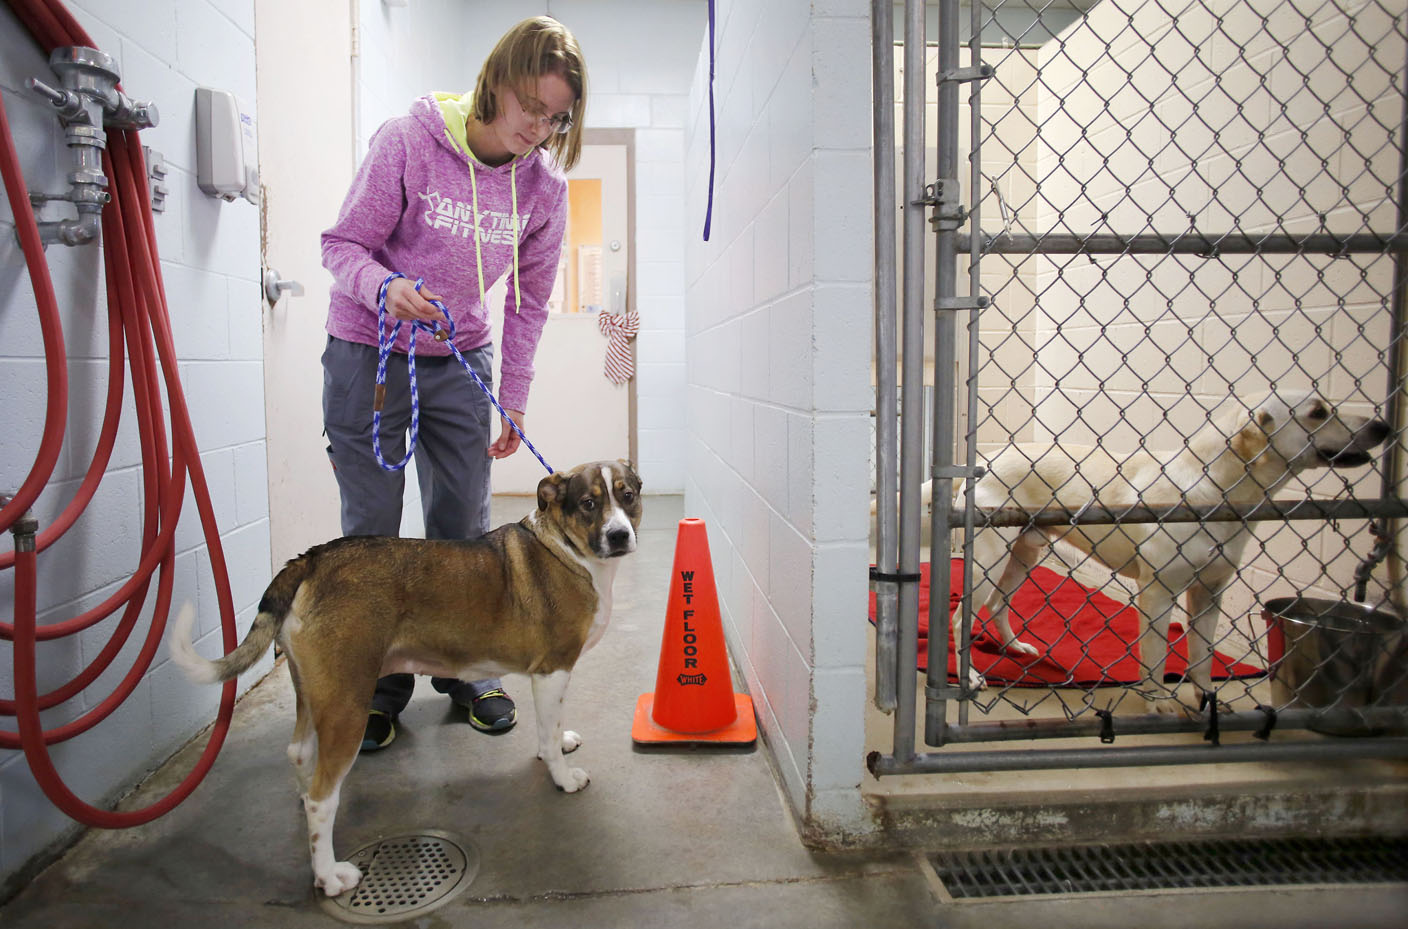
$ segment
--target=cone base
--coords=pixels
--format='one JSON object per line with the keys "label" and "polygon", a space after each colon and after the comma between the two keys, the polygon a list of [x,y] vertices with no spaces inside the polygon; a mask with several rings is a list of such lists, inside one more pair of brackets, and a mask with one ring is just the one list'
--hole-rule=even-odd
{"label": "cone base", "polygon": [[699,733],[677,732],[658,725],[653,719],[654,693],[646,693],[638,698],[632,730],[632,738],[635,743],[645,745],[671,744],[732,745],[749,745],[756,742],[757,732],[756,720],[750,695],[735,693],[734,698],[737,711],[737,719],[729,725],[715,730]]}

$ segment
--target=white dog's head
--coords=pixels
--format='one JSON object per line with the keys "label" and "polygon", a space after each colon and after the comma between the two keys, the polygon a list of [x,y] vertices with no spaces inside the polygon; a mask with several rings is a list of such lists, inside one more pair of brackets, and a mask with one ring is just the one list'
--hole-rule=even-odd
{"label": "white dog's head", "polygon": [[1318,467],[1352,467],[1366,464],[1374,460],[1370,452],[1391,434],[1391,427],[1382,420],[1342,412],[1314,392],[1273,393],[1249,411],[1233,414],[1243,424],[1228,442],[1231,450],[1255,471],[1265,472],[1270,479],[1265,484],[1275,483],[1301,471]]}

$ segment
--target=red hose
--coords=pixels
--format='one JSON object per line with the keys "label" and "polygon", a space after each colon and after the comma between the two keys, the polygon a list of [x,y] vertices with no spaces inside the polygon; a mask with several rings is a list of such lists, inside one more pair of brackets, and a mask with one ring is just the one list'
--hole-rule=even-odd
{"label": "red hose", "polygon": [[[0,554],[0,569],[15,568],[14,624],[0,623],[0,638],[13,640],[15,700],[0,700],[0,714],[17,716],[18,733],[0,731],[0,748],[22,749],[38,784],[59,810],[86,825],[113,828],[140,825],[168,812],[188,796],[212,766],[227,733],[233,710],[236,681],[225,682],[214,730],[196,766],[169,795],[148,807],[119,813],[94,807],[73,794],[53,765],[48,746],[80,734],[108,717],[145,676],[162,640],[171,603],[175,531],[189,479],[209,550],[226,652],[236,648],[233,600],[214,512],[179,379],[139,141],[136,131],[108,130],[104,163],[112,198],[101,214],[109,313],[109,386],[102,430],[78,493],[55,521],[34,539],[34,550]],[[144,501],[141,557],[131,577],[104,603],[72,619],[37,628],[37,556],[75,523],[93,497],[110,458],[123,402],[124,358],[132,383],[141,449]],[[34,502],[51,478],[63,439],[67,402],[67,370],[57,303],[3,102],[0,98],[0,167],[35,294],[46,359],[48,394],[44,434],[31,471],[11,502],[0,509],[0,531],[9,530]],[[37,694],[36,643],[74,634],[126,607],[110,642],[81,673],[49,694]],[[44,731],[38,712],[60,704],[89,686],[112,662],[134,630],[155,574],[156,592],[152,619],[134,663],[112,694],[73,722]],[[94,46],[91,39],[58,0],[6,0],[43,50],[69,45]],[[170,448],[162,406],[163,389],[170,415]]]}

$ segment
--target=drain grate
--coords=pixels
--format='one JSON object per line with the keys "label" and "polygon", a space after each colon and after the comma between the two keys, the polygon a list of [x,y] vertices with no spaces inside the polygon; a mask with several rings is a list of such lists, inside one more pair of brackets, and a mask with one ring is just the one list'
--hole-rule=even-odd
{"label": "drain grate", "polygon": [[479,868],[479,854],[471,844],[442,832],[424,831],[415,834],[389,837],[359,848],[347,858],[362,871],[363,877],[356,888],[335,898],[322,898],[322,907],[343,921],[358,923],[396,922],[426,913],[444,904],[471,884]]}
{"label": "drain grate", "polygon": [[1217,840],[1171,843],[1139,843],[1115,845],[933,853],[928,858],[952,899],[1164,889],[1360,883],[1408,882],[1408,838]]}

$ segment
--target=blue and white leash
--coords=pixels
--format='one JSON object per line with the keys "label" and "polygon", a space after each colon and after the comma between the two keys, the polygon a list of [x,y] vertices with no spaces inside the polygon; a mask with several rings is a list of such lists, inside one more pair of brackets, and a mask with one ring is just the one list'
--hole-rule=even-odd
{"label": "blue and white leash", "polygon": [[[447,341],[451,351],[464,369],[485,394],[503,418],[550,474],[553,470],[502,406],[489,388],[472,368],[454,343],[455,325],[444,303],[433,298],[428,301],[444,315],[447,328],[442,328],[438,322],[414,321],[409,337],[407,355],[411,402],[410,436],[406,456],[397,464],[389,464],[383,457],[380,441],[381,411],[384,403],[387,362],[403,321],[396,319],[388,334],[385,324],[387,291],[392,280],[407,277],[399,272],[392,272],[381,284],[378,295],[378,361],[373,409],[373,449],[378,462],[383,469],[390,471],[402,470],[413,456],[418,437],[419,405],[415,358],[415,345],[417,330],[422,329],[432,334],[437,341]],[[420,292],[424,283],[423,277],[415,281],[415,289]]]}

